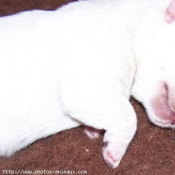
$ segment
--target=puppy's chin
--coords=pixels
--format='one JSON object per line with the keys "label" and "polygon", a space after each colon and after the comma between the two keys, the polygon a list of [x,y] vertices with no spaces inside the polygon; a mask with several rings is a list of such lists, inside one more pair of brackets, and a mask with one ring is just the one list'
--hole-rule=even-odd
{"label": "puppy's chin", "polygon": [[144,103],[144,108],[145,106],[149,118],[154,124],[162,127],[175,128],[175,114],[174,110],[171,110],[175,108],[170,104],[175,104],[170,101],[174,99],[170,97],[171,92],[170,94],[171,89],[170,88],[164,81],[160,82],[155,92],[156,92],[154,96],[149,100],[145,102]]}
{"label": "puppy's chin", "polygon": [[147,113],[149,118],[152,123],[163,128],[175,128],[175,124],[174,117],[175,116],[173,112],[168,115],[169,118],[165,119],[164,119],[157,115],[155,115],[154,110],[149,108],[150,109],[146,108]]}
{"label": "puppy's chin", "polygon": [[155,125],[166,128],[175,128],[175,114],[171,109],[171,108],[166,105],[162,106],[163,105],[158,105],[158,106],[157,108],[157,103],[159,103],[159,101],[155,102],[153,102],[153,106],[149,107],[145,107],[149,118]]}

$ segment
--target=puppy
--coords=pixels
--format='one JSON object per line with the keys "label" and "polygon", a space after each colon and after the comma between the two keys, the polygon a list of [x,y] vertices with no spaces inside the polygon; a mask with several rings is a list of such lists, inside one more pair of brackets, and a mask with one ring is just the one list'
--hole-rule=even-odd
{"label": "puppy", "polygon": [[[15,152],[25,147],[36,140],[56,133],[60,131],[78,126],[82,124],[98,129],[105,129],[104,139],[103,156],[108,165],[113,168],[117,167],[134,135],[136,131],[137,124],[136,115],[129,101],[130,93],[141,102],[145,107],[151,120],[157,125],[165,127],[173,127],[174,118],[173,113],[174,108],[173,89],[173,72],[171,68],[173,60],[170,58],[173,53],[173,38],[170,33],[174,30],[174,24],[170,26],[164,22],[163,16],[170,0],[163,0],[160,2],[157,0],[93,0],[89,1],[82,1],[70,4],[59,9],[53,12],[33,11],[18,14],[0,19],[0,51],[0,79],[1,83],[0,90],[0,156],[9,156]],[[88,126],[85,132],[89,137],[94,138],[98,136],[98,132],[91,130]],[[169,47],[166,49],[167,43]]]}
{"label": "puppy", "polygon": [[[175,53],[174,48],[175,34],[174,36],[175,24],[173,23],[170,25],[166,24],[166,22],[170,22],[166,9],[170,1],[164,1],[164,0],[160,2],[150,11],[147,10],[144,12],[145,16],[140,23],[139,27],[134,31],[135,41],[135,52],[137,59],[137,72],[135,78],[134,84],[132,90],[132,95],[138,100],[142,103],[146,110],[149,118],[153,123],[159,126],[164,127],[175,128],[175,76],[174,69],[175,71],[174,61],[174,57]],[[166,21],[164,21],[164,14],[165,10]],[[173,5],[172,2],[169,7]],[[156,11],[155,9],[159,9]]]}
{"label": "puppy", "polygon": [[[130,92],[136,70],[135,55],[133,51],[133,38],[129,29],[128,31],[128,15],[120,16],[121,12],[117,10],[121,3],[120,1],[83,1],[72,3],[53,12],[39,11],[33,11],[25,12],[10,16],[0,18],[0,83],[0,156],[9,156],[38,139],[43,138],[61,131],[75,127],[83,124],[98,129],[105,129],[104,139],[103,156],[108,165],[115,168],[119,163],[135,133],[137,124],[136,115],[133,108],[129,102]],[[99,136],[93,130],[86,129],[86,134],[92,138]]]}

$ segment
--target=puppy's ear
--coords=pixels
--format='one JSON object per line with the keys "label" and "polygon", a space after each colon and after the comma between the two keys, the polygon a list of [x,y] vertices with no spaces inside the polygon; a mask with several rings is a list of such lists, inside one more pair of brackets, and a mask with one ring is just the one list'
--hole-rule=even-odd
{"label": "puppy's ear", "polygon": [[175,21],[175,0],[173,0],[168,7],[165,13],[165,20],[167,23],[171,23],[171,22]]}

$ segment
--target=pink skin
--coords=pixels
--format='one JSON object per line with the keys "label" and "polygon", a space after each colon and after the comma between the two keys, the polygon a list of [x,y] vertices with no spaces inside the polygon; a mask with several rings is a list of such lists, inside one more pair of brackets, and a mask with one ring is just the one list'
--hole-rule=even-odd
{"label": "pink skin", "polygon": [[87,136],[91,139],[95,139],[99,137],[99,135],[103,132],[100,130],[96,129],[92,127],[86,126],[84,126],[84,131]]}
{"label": "pink skin", "polygon": [[173,0],[168,7],[165,13],[165,20],[167,23],[171,23],[171,22],[175,21],[175,0]]}
{"label": "pink skin", "polygon": [[[175,113],[175,94],[174,96],[175,92],[175,89],[173,84],[173,87],[170,88],[169,86],[168,95],[169,98],[168,99],[168,105],[173,112]],[[175,118],[175,117],[174,116],[174,118]]]}
{"label": "pink skin", "polygon": [[[167,85],[163,82],[161,82],[158,90],[156,96],[152,99],[151,103],[153,108],[153,110],[156,116],[157,116],[165,123],[170,125],[175,123],[175,114],[172,108],[174,108],[174,100],[171,96],[168,96],[172,94],[168,92],[170,91],[170,90]],[[171,106],[172,104],[173,106]]]}
{"label": "pink skin", "polygon": [[[122,148],[125,147],[122,143],[120,144],[116,147],[116,145],[108,142],[104,142],[103,153],[103,154],[107,156],[104,156],[108,158],[106,159],[104,158],[105,161],[110,167],[115,168],[114,166],[114,162],[116,162],[121,159],[121,158],[125,152]],[[108,146],[109,150],[105,148],[107,148]]]}

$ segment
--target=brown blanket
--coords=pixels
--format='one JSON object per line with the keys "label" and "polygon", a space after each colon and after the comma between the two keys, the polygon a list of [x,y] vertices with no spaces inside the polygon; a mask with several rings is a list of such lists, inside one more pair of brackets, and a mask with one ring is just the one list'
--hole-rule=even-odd
{"label": "brown blanket", "polygon": [[[164,129],[157,127],[150,123],[143,108],[139,103],[132,99],[131,101],[136,111],[138,118],[138,130],[118,168],[113,170],[107,166],[103,159],[101,150],[103,145],[102,140],[102,136],[95,140],[91,140],[83,133],[83,129],[81,127],[62,132],[35,142],[31,145],[15,154],[9,158],[0,158],[0,174],[39,174],[37,175],[46,174],[60,174],[71,174],[106,175],[115,175],[113,174],[122,175],[175,175],[175,134],[173,130]],[[21,11],[33,9],[40,9],[51,10],[60,6],[74,0],[0,0],[0,16],[9,15]]]}

